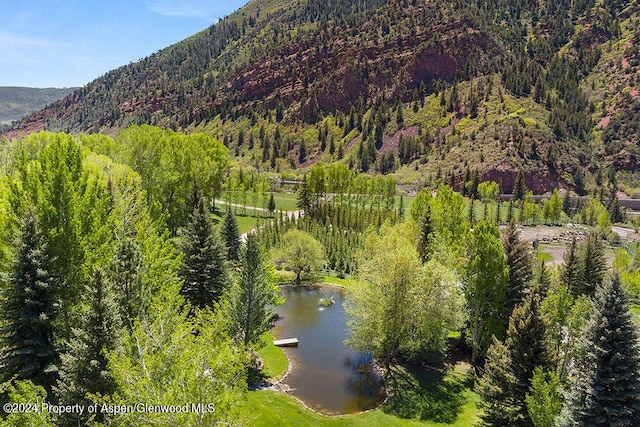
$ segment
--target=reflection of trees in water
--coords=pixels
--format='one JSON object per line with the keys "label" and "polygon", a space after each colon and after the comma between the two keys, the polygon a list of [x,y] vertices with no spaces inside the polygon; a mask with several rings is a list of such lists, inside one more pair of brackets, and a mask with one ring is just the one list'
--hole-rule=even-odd
{"label": "reflection of trees in water", "polygon": [[373,360],[370,356],[362,355],[353,358],[345,358],[344,363],[345,367],[351,369],[352,373],[347,382],[347,386],[350,393],[357,397],[358,400],[364,403],[363,407],[373,407],[383,400],[385,393],[385,385],[383,377],[377,371],[374,365]]}

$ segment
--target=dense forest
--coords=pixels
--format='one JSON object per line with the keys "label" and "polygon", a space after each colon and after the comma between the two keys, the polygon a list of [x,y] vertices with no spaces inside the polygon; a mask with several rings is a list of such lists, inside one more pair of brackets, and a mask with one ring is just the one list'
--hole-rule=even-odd
{"label": "dense forest", "polygon": [[[606,425],[615,420],[634,426],[640,418],[640,356],[637,333],[629,311],[630,297],[640,296],[640,252],[635,244],[617,248],[611,269],[604,248],[621,243],[610,227],[618,212],[614,171],[602,182],[601,189],[581,205],[568,193],[563,199],[557,190],[547,199],[537,204],[521,179],[513,192],[521,195],[507,204],[494,202],[500,186],[492,181],[469,182],[467,198],[442,181],[422,190],[408,209],[396,201],[396,184],[392,178],[355,173],[343,164],[315,165],[297,186],[297,215],[277,214],[269,184],[254,170],[229,168],[229,152],[220,141],[203,134],[183,134],[146,125],[127,128],[114,137],[40,132],[4,145],[0,187],[1,349],[3,425],[72,425],[92,423],[99,425],[213,425],[220,422],[243,423],[241,409],[265,332],[272,328],[274,309],[281,301],[276,284],[284,270],[292,271],[291,281],[298,285],[323,271],[354,279],[347,307],[350,346],[373,355],[390,379],[399,365],[443,366],[450,357],[451,334],[458,334],[457,351],[468,353],[484,425]],[[557,224],[568,221],[585,224],[590,232],[573,236],[559,268],[539,260],[520,236],[521,224]],[[242,238],[232,209],[218,210],[213,201],[230,197],[269,201],[272,218]],[[23,405],[38,401],[53,405],[104,408],[96,412],[58,414],[53,411],[33,411]],[[159,413],[131,409],[137,402],[152,405],[180,405],[195,404],[183,412]],[[391,379],[389,394],[399,393]]]}
{"label": "dense forest", "polygon": [[140,61],[109,72],[63,100],[23,120],[8,136],[44,129],[69,132],[113,132],[133,124],[152,124],[188,132],[206,132],[220,139],[239,162],[273,172],[311,166],[319,161],[346,163],[353,171],[392,173],[405,186],[422,187],[423,177],[449,176],[457,190],[466,167],[478,169],[483,179],[496,181],[510,190],[518,170],[523,170],[535,194],[561,187],[587,193],[597,174],[612,165],[627,172],[620,175],[620,183],[629,194],[638,193],[636,115],[638,71],[638,5],[636,1],[533,1],[450,2],[418,0],[368,1],[253,1],[208,29]]}

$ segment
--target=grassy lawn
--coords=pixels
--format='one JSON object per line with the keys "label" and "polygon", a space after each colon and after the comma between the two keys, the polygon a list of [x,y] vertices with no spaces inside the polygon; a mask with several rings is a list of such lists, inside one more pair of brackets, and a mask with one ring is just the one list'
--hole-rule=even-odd
{"label": "grassy lawn", "polygon": [[[297,202],[297,194],[293,193],[289,193],[273,192],[274,199],[277,211],[281,210],[284,211],[298,211]],[[246,202],[246,212],[253,215],[253,207],[254,199],[248,195]],[[262,197],[257,197],[257,207],[263,209],[263,201]],[[222,210],[226,209],[226,205],[217,201],[216,204],[217,208]],[[238,200],[234,200],[233,203],[240,205],[242,205],[242,202]],[[227,200],[224,196],[219,200]],[[238,207],[238,212],[241,212],[242,208]],[[268,193],[267,195],[267,201],[268,199]]]}
{"label": "grassy lawn", "polygon": [[322,277],[322,284],[335,285],[341,286],[347,288],[347,289],[351,287],[354,283],[353,279],[347,278],[341,278],[329,275],[326,275]]}
{"label": "grassy lawn", "polygon": [[273,195],[277,210],[290,211],[298,211],[297,202],[297,194],[289,193],[275,193],[274,191]]}
{"label": "grassy lawn", "polygon": [[[238,223],[239,230],[241,234],[245,233],[255,228],[257,223],[257,218],[252,216],[236,215],[236,219]],[[220,222],[222,221],[222,217],[214,213],[213,217],[215,221]],[[261,217],[260,222],[268,221],[268,219],[262,219]]]}
{"label": "grassy lawn", "polygon": [[258,350],[264,361],[264,365],[263,374],[265,378],[272,382],[278,382],[284,375],[288,368],[288,362],[287,358],[281,349],[273,345],[273,336],[268,332],[262,336],[262,340],[265,342],[265,346]]}

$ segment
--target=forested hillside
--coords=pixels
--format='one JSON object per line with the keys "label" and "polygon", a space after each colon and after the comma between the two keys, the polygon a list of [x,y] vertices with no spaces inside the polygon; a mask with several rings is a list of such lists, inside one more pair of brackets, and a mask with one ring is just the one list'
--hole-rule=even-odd
{"label": "forested hillside", "polygon": [[63,98],[73,92],[77,88],[48,88],[42,89],[36,88],[14,87],[0,87],[0,125],[7,125],[13,122],[21,119],[25,116],[41,109],[53,102]]}
{"label": "forested hillside", "polygon": [[375,1],[253,1],[210,28],[137,62],[112,71],[61,101],[25,119],[8,136],[43,128],[71,132],[111,132],[129,125],[147,123],[191,132],[203,131],[221,139],[238,162],[276,171],[309,166],[320,161],[346,163],[353,170],[394,174],[402,186],[415,187],[439,177],[461,189],[468,170],[501,183],[504,190],[511,190],[518,171],[522,169],[529,187],[540,193],[559,186],[582,192],[597,184],[599,175],[608,165],[627,172],[619,174],[622,187],[632,193],[640,184],[634,172],[638,165],[638,80],[638,3],[629,0],[479,1],[407,0]]}

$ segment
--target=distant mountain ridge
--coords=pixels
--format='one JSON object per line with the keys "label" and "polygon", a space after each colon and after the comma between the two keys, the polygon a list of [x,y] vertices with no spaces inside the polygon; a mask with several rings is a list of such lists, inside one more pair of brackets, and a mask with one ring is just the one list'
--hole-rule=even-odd
{"label": "distant mountain ridge", "polygon": [[75,91],[78,88],[39,88],[4,86],[0,86],[0,125],[7,125],[43,108],[50,104],[63,98]]}
{"label": "distant mountain ridge", "polygon": [[541,2],[534,0],[254,0],[211,27],[138,62],[113,70],[63,99],[23,119],[7,136],[11,137],[43,129],[73,133],[104,132],[112,134],[129,125],[146,123],[187,132],[204,131],[222,139],[240,164],[277,172],[311,166],[318,162],[343,162],[355,170],[397,175],[399,181],[415,186],[440,178],[461,188],[476,169],[482,178],[496,180],[509,192],[519,170],[523,170],[528,187],[540,193],[559,186],[580,192],[596,184],[608,166],[621,171],[621,182],[640,189],[640,7],[637,0],[558,0]]}

